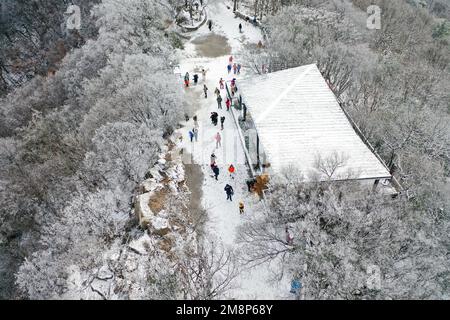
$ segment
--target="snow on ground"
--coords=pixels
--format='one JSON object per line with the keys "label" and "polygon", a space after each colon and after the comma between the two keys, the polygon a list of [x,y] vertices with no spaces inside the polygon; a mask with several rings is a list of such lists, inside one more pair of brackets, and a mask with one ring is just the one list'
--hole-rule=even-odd
{"label": "snow on ground", "polygon": [[[234,53],[238,52],[241,48],[243,43],[247,42],[256,44],[260,39],[262,42],[262,35],[260,29],[254,26],[250,23],[235,17],[232,11],[232,6],[229,10],[224,3],[218,3],[215,5],[208,6],[208,11],[210,19],[213,19],[213,31],[222,34],[227,37]],[[240,34],[238,26],[241,22],[244,31]]]}
{"label": "snow on ground", "polygon": [[[212,29],[212,33],[224,36],[228,39],[228,43],[231,47],[233,53],[236,54],[241,50],[242,46],[245,42],[256,44],[261,40],[263,40],[262,34],[260,29],[252,24],[234,16],[232,8],[228,9],[224,2],[217,2],[210,4],[206,7],[208,19],[213,21]],[[195,49],[195,44],[189,41],[182,52],[182,57],[189,58],[198,57],[198,54]],[[211,35],[211,31],[209,31],[207,23],[206,23],[195,32],[186,34],[193,37],[192,41],[200,37]],[[239,23],[241,23],[243,27],[243,32],[239,33]]]}
{"label": "snow on ground", "polygon": [[[192,118],[194,114],[189,114],[190,120],[183,123],[184,127],[178,130],[184,139],[178,147],[185,149],[195,163],[201,165],[204,175],[202,204],[208,214],[208,221],[205,228],[212,238],[218,239],[222,245],[238,254],[240,246],[236,239],[238,227],[246,221],[251,220],[257,212],[253,212],[253,207],[259,200],[249,193],[245,182],[248,177],[248,169],[245,163],[244,152],[238,136],[237,129],[230,112],[225,109],[226,90],[221,90],[223,109],[218,109],[214,89],[219,87],[219,81],[221,77],[228,82],[235,76],[239,87],[239,78],[245,74],[244,68],[240,75],[227,74],[228,56],[224,56],[216,58],[203,58],[195,54],[195,45],[187,43],[184,51],[180,52],[180,69],[182,76],[188,71],[191,77],[195,73],[199,74],[199,84],[195,87],[191,81],[191,87],[184,90],[197,91],[199,94],[186,94],[186,99],[197,99],[201,101],[189,101],[198,107],[197,113],[199,125],[199,131],[198,142],[190,142],[188,132],[193,129],[194,125]],[[273,281],[272,267],[267,264],[262,264],[249,270],[241,265],[239,275],[232,284],[233,289],[223,298],[240,299],[289,299],[290,282],[286,277],[281,280]],[[240,50],[243,42],[248,41],[256,43],[263,38],[258,29],[235,17],[231,10],[227,9],[224,3],[214,3],[207,6],[209,18],[213,20],[213,33],[226,36],[232,49],[232,54]],[[220,130],[220,122],[215,128],[209,118],[212,111],[216,111],[220,116],[225,116],[224,130]],[[210,165],[210,158],[212,151],[217,156],[216,161],[220,170],[218,181],[214,179]],[[233,202],[227,201],[224,188],[227,183],[233,186],[234,191]],[[210,33],[206,24],[193,34],[193,39]],[[216,143],[214,137],[218,131],[222,135],[222,148],[216,149]],[[231,178],[227,170],[230,164],[234,165],[236,169],[235,179]],[[240,200],[245,203],[245,213],[240,215],[238,207]],[[204,82],[209,88],[207,99],[202,92]],[[201,68],[207,70],[206,80],[203,82],[201,75]],[[238,23],[242,21],[244,33],[240,34],[238,28]],[[189,157],[183,160],[189,164]]]}

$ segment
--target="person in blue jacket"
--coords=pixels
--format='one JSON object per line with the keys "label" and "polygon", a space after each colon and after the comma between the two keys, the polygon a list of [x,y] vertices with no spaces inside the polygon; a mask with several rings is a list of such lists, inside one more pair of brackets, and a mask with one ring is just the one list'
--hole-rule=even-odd
{"label": "person in blue jacket", "polygon": [[302,286],[301,282],[297,279],[293,279],[291,283],[291,288],[290,293],[292,293],[298,295],[300,294],[300,289],[301,291]]}

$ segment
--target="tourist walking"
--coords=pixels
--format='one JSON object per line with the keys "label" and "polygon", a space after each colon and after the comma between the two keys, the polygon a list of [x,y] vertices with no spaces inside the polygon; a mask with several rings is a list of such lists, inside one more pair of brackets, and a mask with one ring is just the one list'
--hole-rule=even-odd
{"label": "tourist walking", "polygon": [[193,118],[194,124],[194,128],[197,128],[198,130],[199,126],[198,119],[196,115],[194,115]]}
{"label": "tourist walking", "polygon": [[216,145],[216,149],[219,147],[221,147],[221,136],[219,132],[217,132],[216,136],[215,134]]}
{"label": "tourist walking", "polygon": [[209,20],[208,23],[208,27],[211,32],[212,30],[212,20]]}
{"label": "tourist walking", "polygon": [[215,165],[214,164],[213,169],[214,176],[217,182],[219,174],[219,169],[217,165]]}
{"label": "tourist walking", "polygon": [[195,86],[196,84],[197,86],[198,80],[198,74],[194,74],[193,78]]}
{"label": "tourist walking", "polygon": [[219,81],[220,89],[223,90],[224,88],[224,81],[221,77]]}
{"label": "tourist walking", "polygon": [[210,164],[211,166],[215,164],[216,160],[216,156],[213,152],[210,157]]}
{"label": "tourist walking", "polygon": [[226,193],[227,197],[226,201],[227,200],[233,201],[232,200],[232,196],[234,193],[234,191],[231,185],[227,184],[226,185],[224,189]]}
{"label": "tourist walking", "polygon": [[219,94],[217,98],[218,108],[221,109],[222,109],[222,104],[221,106],[222,100],[222,98],[220,94]]}
{"label": "tourist walking", "polygon": [[184,86],[189,87],[189,78],[190,80],[189,75],[189,74],[187,71],[184,78],[185,84],[186,85]]}
{"label": "tourist walking", "polygon": [[217,97],[220,93],[220,90],[216,87],[214,92]]}
{"label": "tourist walking", "polygon": [[229,173],[230,173],[230,177],[233,179],[234,179],[235,169],[235,167],[231,164],[228,169]]}
{"label": "tourist walking", "polygon": [[197,143],[198,141],[198,128],[194,127],[193,130],[194,138]]}
{"label": "tourist walking", "polygon": [[192,129],[190,132],[189,130],[189,133],[190,141],[193,142],[194,134]]}
{"label": "tourist walking", "polygon": [[244,204],[241,200],[239,203],[239,210],[240,214],[243,214],[244,212]]}
{"label": "tourist walking", "polygon": [[216,126],[218,121],[218,114],[215,112],[211,112],[211,116],[210,117],[213,125]]}
{"label": "tourist walking", "polygon": [[293,245],[293,237],[291,233],[290,232],[288,227],[285,228],[286,238],[286,243],[289,245]]}
{"label": "tourist walking", "polygon": [[237,74],[241,74],[240,73],[242,67],[240,63],[238,63],[237,68]]}
{"label": "tourist walking", "polygon": [[202,79],[204,83],[206,79],[206,70],[204,69],[202,69]]}
{"label": "tourist walking", "polygon": [[204,84],[203,91],[204,91],[205,99],[207,98],[207,93],[208,89],[206,85],[207,84]]}
{"label": "tourist walking", "polygon": [[225,115],[224,117],[223,115],[220,119],[221,125],[221,130],[225,129],[224,128]]}
{"label": "tourist walking", "polygon": [[237,65],[235,62],[233,65],[233,72],[236,76],[237,72]]}
{"label": "tourist walking", "polygon": [[227,97],[226,102],[226,106],[228,112],[231,106],[231,100]]}
{"label": "tourist walking", "polygon": [[230,64],[232,63],[228,64],[227,68],[228,72],[229,75],[230,73],[232,68],[232,64]]}

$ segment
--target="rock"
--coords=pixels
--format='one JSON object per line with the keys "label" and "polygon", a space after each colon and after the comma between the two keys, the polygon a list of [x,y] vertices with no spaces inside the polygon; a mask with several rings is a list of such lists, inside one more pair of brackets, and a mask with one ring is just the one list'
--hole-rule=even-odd
{"label": "rock", "polygon": [[95,279],[91,284],[91,289],[98,294],[104,299],[106,300],[109,295],[109,293],[108,295],[110,285],[109,281],[99,280],[100,279]]}
{"label": "rock", "polygon": [[176,194],[178,193],[178,189],[176,183],[174,181],[170,181],[168,184],[169,188],[170,189],[172,193]]}
{"label": "rock", "polygon": [[126,269],[128,272],[132,272],[136,270],[137,270],[138,266],[138,263],[136,261],[132,260],[126,260],[125,265]]}
{"label": "rock", "polygon": [[163,185],[157,182],[154,178],[149,178],[151,179],[144,180],[141,184],[141,186],[145,193],[149,192],[153,192],[159,190],[163,188]]}
{"label": "rock", "polygon": [[168,211],[167,213],[165,210],[162,210],[158,213],[158,217],[168,219],[169,217]]}
{"label": "rock", "polygon": [[166,239],[165,239],[159,243],[159,248],[164,251],[166,252],[170,252],[172,249],[172,243]]}
{"label": "rock", "polygon": [[128,244],[128,247],[138,254],[143,255],[147,254],[147,248],[151,248],[152,244],[152,241],[150,237],[146,232],[144,235],[139,238],[135,240],[134,240]]}
{"label": "rock", "polygon": [[[164,144],[161,148],[162,153],[161,154],[160,158],[165,158],[165,154],[169,151],[169,146],[165,145]],[[170,138],[169,140],[171,141]]]}
{"label": "rock", "polygon": [[361,291],[356,289],[353,293],[353,295],[359,296],[363,293]]}
{"label": "rock", "polygon": [[151,178],[153,178],[158,182],[162,181],[163,179],[163,177],[159,171],[160,168],[157,168],[155,167],[149,170],[149,174],[151,175]]}
{"label": "rock", "polygon": [[107,266],[102,266],[99,271],[97,275],[97,278],[101,280],[106,280],[111,279],[113,278],[113,274],[109,269]]}
{"label": "rock", "polygon": [[164,168],[165,168],[165,166],[167,162],[164,158],[160,158],[157,163]]}
{"label": "rock", "polygon": [[83,285],[82,286],[83,281],[79,267],[75,265],[70,265],[67,269],[68,277],[66,282],[67,288],[68,286],[69,291],[75,291],[80,290],[80,289]]}
{"label": "rock", "polygon": [[148,192],[143,194],[136,197],[136,201],[135,208],[136,214],[139,221],[139,223],[142,228],[146,228],[147,225],[154,215],[149,206],[150,199],[152,195],[152,192]]}
{"label": "rock", "polygon": [[185,176],[184,169],[182,164],[177,164],[177,165],[167,170],[167,176],[172,180],[176,182],[181,182],[185,180]]}
{"label": "rock", "polygon": [[168,220],[165,218],[159,217],[155,217],[151,220],[150,229],[151,227],[151,232],[160,236],[163,236],[169,233],[171,229]]}

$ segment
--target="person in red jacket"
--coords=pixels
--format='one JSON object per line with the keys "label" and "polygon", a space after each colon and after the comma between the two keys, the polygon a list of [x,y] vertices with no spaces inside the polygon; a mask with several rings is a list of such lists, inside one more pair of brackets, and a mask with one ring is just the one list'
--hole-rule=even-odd
{"label": "person in red jacket", "polygon": [[231,106],[231,100],[228,98],[227,97],[226,104],[227,111],[229,111],[229,110]]}
{"label": "person in red jacket", "polygon": [[231,164],[228,169],[229,173],[230,173],[230,177],[233,179],[234,179],[235,167]]}

